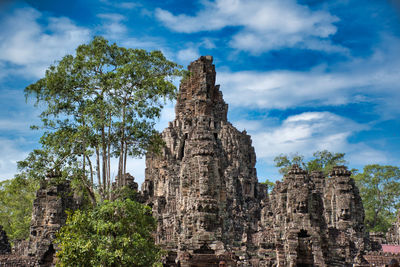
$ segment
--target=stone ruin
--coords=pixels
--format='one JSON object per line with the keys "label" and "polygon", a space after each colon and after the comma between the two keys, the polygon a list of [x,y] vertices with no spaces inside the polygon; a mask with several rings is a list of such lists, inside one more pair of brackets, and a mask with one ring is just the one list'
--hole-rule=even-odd
{"label": "stone ruin", "polygon": [[[36,199],[34,200],[31,224],[30,229],[30,236],[28,241],[25,240],[14,243],[13,253],[9,253],[5,254],[0,251],[0,267],[24,266],[28,267],[39,266],[43,267],[54,266],[55,262],[55,248],[53,242],[55,238],[55,234],[65,223],[67,218],[66,209],[74,210],[78,205],[70,187],[69,180],[55,185],[49,183],[50,179],[41,183],[40,187],[36,194]],[[0,239],[0,249],[2,245],[4,238]]]}
{"label": "stone ruin", "polygon": [[[368,239],[364,229],[364,214],[361,199],[353,179],[350,178],[350,172],[343,166],[334,167],[327,178],[320,172],[308,173],[297,166],[293,166],[289,171],[282,182],[278,182],[269,196],[269,203],[261,208],[261,218],[255,239],[259,241],[260,266],[270,266],[271,262],[275,262],[280,266],[351,266],[364,263],[363,254],[367,247]],[[276,259],[269,260],[268,255],[274,255]],[[268,260],[266,265],[264,258]]]}
{"label": "stone ruin", "polygon": [[397,259],[400,263],[400,211],[399,211],[397,219],[389,230],[386,234],[382,233],[383,232],[370,233],[370,238],[371,250],[367,252],[364,258],[373,266],[387,266],[387,263],[392,259]]}
{"label": "stone ruin", "polygon": [[68,209],[73,210],[75,206],[75,201],[68,181],[55,185],[48,185],[45,181],[37,192],[33,205],[33,210],[31,226],[29,246],[27,252],[28,256],[33,256],[37,258],[41,266],[51,265],[54,259],[55,249],[53,245],[53,241],[56,233],[65,223],[67,218],[66,210]]}
{"label": "stone ruin", "polygon": [[149,155],[146,160],[145,181],[141,190],[150,197],[148,202],[153,208],[153,213],[159,223],[156,238],[158,243],[176,255],[176,258],[184,267],[191,257],[208,254],[218,255],[235,252],[238,257],[247,262],[246,252],[251,244],[251,238],[258,221],[261,200],[265,197],[265,191],[259,191],[255,167],[256,159],[254,149],[251,145],[251,138],[244,132],[240,132],[227,121],[227,106],[222,97],[219,86],[215,86],[215,71],[211,57],[203,57],[189,65],[189,75],[181,83],[176,106],[176,118],[162,134],[166,145],[161,156]]}
{"label": "stone ruin", "polygon": [[400,209],[398,213],[397,219],[395,222],[386,234],[385,238],[387,243],[391,244],[400,245]]}
{"label": "stone ruin", "polygon": [[224,101],[219,86],[215,84],[216,73],[211,56],[203,56],[189,65],[189,75],[182,80],[175,109],[176,117],[162,133],[162,137],[166,144],[161,155],[147,155],[146,162],[145,181],[142,186],[142,191],[158,223],[156,242],[169,252],[165,260],[165,266],[199,267],[204,266],[218,266],[218,262],[223,260],[230,266],[351,266],[364,263],[363,254],[368,247],[368,236],[364,228],[364,212],[360,196],[349,171],[343,166],[335,167],[328,177],[318,172],[308,173],[294,165],[282,181],[278,182],[272,192],[268,195],[266,186],[258,182],[255,166],[256,157],[250,136],[245,131],[239,132],[227,119],[228,106]]}

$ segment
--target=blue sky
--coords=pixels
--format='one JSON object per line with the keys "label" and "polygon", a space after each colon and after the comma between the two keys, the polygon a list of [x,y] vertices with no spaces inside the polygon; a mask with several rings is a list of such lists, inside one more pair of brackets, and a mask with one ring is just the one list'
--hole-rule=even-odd
{"label": "blue sky", "polygon": [[[361,169],[364,165],[374,163],[400,165],[400,107],[400,1],[394,0],[367,1],[363,0],[345,0],[329,1],[307,0],[216,0],[185,1],[181,0],[149,1],[77,0],[64,1],[42,0],[10,1],[2,0],[0,5],[0,180],[12,178],[16,171],[16,162],[23,159],[37,144],[41,133],[29,131],[29,126],[37,121],[38,112],[31,103],[25,103],[23,88],[41,77],[48,66],[74,50],[80,44],[89,42],[94,35],[101,35],[121,46],[151,50],[161,50],[168,58],[185,66],[201,55],[213,55],[217,71],[217,79],[229,108],[228,119],[238,128],[251,134],[257,157],[257,168],[259,180],[280,178],[272,158],[282,153],[300,153],[309,158],[314,151],[327,149],[333,152],[344,152],[351,168]],[[144,175],[144,160],[131,159],[128,169],[141,183]],[[163,112],[157,128],[162,129],[175,117],[172,103]]]}

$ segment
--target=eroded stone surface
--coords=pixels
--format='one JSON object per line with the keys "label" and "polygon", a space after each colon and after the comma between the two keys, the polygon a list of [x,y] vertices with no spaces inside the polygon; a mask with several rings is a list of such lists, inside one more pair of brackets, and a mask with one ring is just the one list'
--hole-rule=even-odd
{"label": "eroded stone surface", "polygon": [[8,239],[6,232],[3,230],[3,226],[0,225],[0,255],[9,254],[11,251],[11,247],[9,242]]}
{"label": "eroded stone surface", "polygon": [[53,261],[55,250],[53,243],[57,231],[65,224],[67,218],[66,209],[73,210],[76,205],[74,201],[73,194],[68,181],[54,185],[52,185],[46,181],[41,184],[40,188],[36,194],[36,198],[33,204],[33,211],[30,232],[30,240],[28,250],[28,256],[36,257],[42,266],[51,265]]}
{"label": "eroded stone surface", "polygon": [[176,117],[162,133],[166,146],[161,155],[148,155],[146,159],[146,176],[142,191],[158,222],[156,237],[157,242],[170,252],[166,265],[173,266],[178,262],[183,266],[202,266],[201,256],[209,262],[229,258],[229,265],[246,266],[344,266],[363,262],[362,253],[365,249],[364,212],[358,190],[345,167],[335,167],[328,178],[317,172],[310,174],[294,166],[283,180],[279,181],[269,197],[265,186],[258,183],[255,168],[256,157],[249,137],[245,131],[240,132],[227,121],[227,105],[224,101],[218,85],[215,85],[215,68],[212,62],[212,57],[206,56],[192,62],[189,67],[190,75],[182,81],[176,106]]}
{"label": "eroded stone surface", "polygon": [[396,222],[395,222],[389,230],[386,235],[386,239],[387,243],[392,244],[400,245],[400,210],[399,210]]}
{"label": "eroded stone surface", "polygon": [[177,259],[184,265],[186,261],[187,253],[191,255],[201,254],[199,249],[205,245],[209,247],[208,254],[221,255],[228,251],[234,251],[247,261],[247,250],[252,244],[251,238],[258,220],[259,202],[265,196],[258,190],[255,166],[255,156],[250,137],[244,132],[240,132],[227,121],[227,105],[222,98],[222,94],[215,84],[215,70],[211,57],[202,57],[189,66],[190,75],[181,84],[176,107],[176,118],[162,134],[166,146],[161,156],[148,156],[146,160],[146,179],[142,189],[150,196],[149,202],[153,207],[153,213],[158,221],[157,242],[177,254]]}
{"label": "eroded stone surface", "polygon": [[36,193],[36,197],[33,203],[33,208],[29,241],[22,240],[16,241],[13,249],[13,253],[0,258],[0,266],[39,266],[43,267],[50,266],[54,266],[55,254],[55,248],[53,242],[57,231],[65,224],[67,217],[66,210],[73,210],[79,205],[72,192],[69,181],[62,182],[57,184],[51,184],[50,179],[56,177],[49,177],[49,179],[41,183],[40,187]]}

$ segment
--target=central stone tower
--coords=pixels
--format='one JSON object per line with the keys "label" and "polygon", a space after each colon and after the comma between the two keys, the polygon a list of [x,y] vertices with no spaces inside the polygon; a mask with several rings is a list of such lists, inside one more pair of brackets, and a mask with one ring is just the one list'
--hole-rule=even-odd
{"label": "central stone tower", "polygon": [[215,84],[216,73],[211,56],[204,56],[190,64],[188,75],[181,83],[175,111],[177,116],[161,134],[166,145],[161,155],[148,155],[146,161],[146,177],[142,190],[149,198],[148,202],[153,208],[153,213],[158,221],[157,242],[176,256],[176,262],[180,261],[182,267],[191,258],[209,256],[209,261],[226,260],[231,255],[246,261],[247,250],[252,247],[251,235],[256,231],[260,208],[260,200],[266,197],[259,189],[255,167],[256,159],[249,135],[234,128],[227,120],[228,105],[224,102],[219,86]]}

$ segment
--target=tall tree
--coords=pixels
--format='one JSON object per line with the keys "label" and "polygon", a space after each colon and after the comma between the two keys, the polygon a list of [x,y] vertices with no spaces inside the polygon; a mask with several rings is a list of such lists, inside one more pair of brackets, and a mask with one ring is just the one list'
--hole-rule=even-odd
{"label": "tall tree", "polygon": [[[94,186],[96,182],[103,200],[108,198],[112,180],[111,173],[111,158],[118,158],[118,177],[124,177],[128,156],[142,156],[148,149],[158,149],[162,143],[159,135],[154,129],[155,120],[159,117],[166,99],[173,99],[176,95],[176,88],[172,82],[174,77],[181,74],[180,68],[174,63],[168,60],[158,51],[148,52],[138,49],[127,49],[110,43],[102,37],[96,37],[88,44],[80,45],[76,50],[76,55],[68,55],[47,70],[45,77],[25,88],[26,97],[35,96],[37,105],[44,109],[40,116],[43,123],[40,127],[46,130],[40,141],[44,149],[35,151],[30,157],[34,158],[38,156],[51,158],[50,171],[65,175],[73,173],[86,187],[94,203]],[[30,167],[28,163],[24,167]]]}
{"label": "tall tree", "polygon": [[373,165],[368,165],[363,168],[363,172],[355,175],[354,178],[359,189],[362,198],[365,211],[365,222],[366,226],[369,231],[381,231],[386,232],[396,218],[396,214],[400,207],[400,168],[395,166],[384,166],[375,164]]}
{"label": "tall tree", "polygon": [[279,172],[283,175],[287,173],[290,168],[293,164],[296,164],[308,171],[321,171],[327,174],[331,171],[334,166],[346,164],[346,160],[344,159],[345,153],[333,153],[326,150],[321,151],[313,152],[313,157],[310,161],[306,162],[304,160],[304,156],[297,154],[288,155],[282,154],[274,158],[275,166],[279,168]]}

